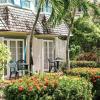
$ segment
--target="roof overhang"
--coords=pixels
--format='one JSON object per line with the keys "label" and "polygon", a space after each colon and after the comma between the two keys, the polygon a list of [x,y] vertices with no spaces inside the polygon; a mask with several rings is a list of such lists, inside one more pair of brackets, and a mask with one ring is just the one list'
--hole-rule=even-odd
{"label": "roof overhang", "polygon": [[19,32],[7,31],[0,31],[0,36],[26,36],[30,33],[23,32]]}

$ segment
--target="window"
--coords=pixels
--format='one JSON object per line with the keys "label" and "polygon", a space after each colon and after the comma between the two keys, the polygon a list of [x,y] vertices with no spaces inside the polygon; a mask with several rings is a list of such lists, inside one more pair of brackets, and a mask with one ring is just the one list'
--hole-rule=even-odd
{"label": "window", "polygon": [[36,0],[35,1],[35,7],[39,6],[38,5],[38,2],[40,1]]}
{"label": "window", "polygon": [[30,1],[26,0],[21,0],[21,7],[24,8],[30,8]]}
{"label": "window", "polygon": [[14,0],[8,0],[8,2],[14,4]]}
{"label": "window", "polygon": [[[48,0],[46,0],[46,1],[45,5],[41,7],[41,12],[49,12],[50,14],[51,10],[51,6]],[[36,11],[37,11],[39,4],[39,0],[35,0],[35,5],[34,3],[35,7]]]}
{"label": "window", "polygon": [[7,3],[7,0],[0,0],[0,3]]}
{"label": "window", "polygon": [[48,0],[46,0],[46,12],[48,12],[48,6],[49,8],[48,3],[49,3]]}
{"label": "window", "polygon": [[21,1],[19,0],[14,0],[14,4],[18,6],[21,6]]}
{"label": "window", "polygon": [[12,60],[18,61],[16,60],[24,59],[24,40],[16,39],[5,39],[4,42],[7,46],[8,48],[9,46],[11,54]]}

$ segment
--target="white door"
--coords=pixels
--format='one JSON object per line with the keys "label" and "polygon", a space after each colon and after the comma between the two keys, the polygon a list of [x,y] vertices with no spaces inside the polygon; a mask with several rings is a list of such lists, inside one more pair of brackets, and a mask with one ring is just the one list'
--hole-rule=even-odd
{"label": "white door", "polygon": [[4,42],[7,46],[9,49],[10,47],[11,56],[12,60],[18,61],[17,60],[25,59],[24,58],[24,40],[18,39],[5,39]]}
{"label": "white door", "polygon": [[[22,39],[4,39],[4,42],[10,50],[11,54],[11,60],[16,61],[23,59],[24,61],[24,40]],[[5,75],[7,75],[8,74],[9,76],[9,65],[8,68],[5,68]]]}
{"label": "white door", "polygon": [[54,42],[51,40],[44,40],[44,71],[49,71],[49,64],[48,59],[52,59],[53,61],[54,57]]}

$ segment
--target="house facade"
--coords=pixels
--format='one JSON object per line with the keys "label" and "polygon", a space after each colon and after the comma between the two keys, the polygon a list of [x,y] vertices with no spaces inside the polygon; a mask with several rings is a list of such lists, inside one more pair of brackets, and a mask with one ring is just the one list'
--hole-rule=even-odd
{"label": "house facade", "polygon": [[[2,41],[6,44],[8,48],[10,48],[12,60],[17,61],[22,59],[26,61],[28,64],[29,41],[29,36],[31,32],[32,26],[34,22],[35,18],[35,13],[36,9],[35,8],[35,4],[37,4],[37,2],[32,2],[29,0],[27,2],[24,0],[0,0],[0,41]],[[49,69],[49,64],[48,59],[53,59],[59,57],[63,59],[64,62],[66,58],[66,39],[68,31],[68,30],[67,26],[63,23],[62,24],[57,26],[54,28],[49,27],[47,26],[43,27],[43,20],[44,22],[48,19],[50,11],[47,2],[47,7],[46,9],[42,11],[48,14],[46,15],[42,13],[40,15],[37,25],[36,25],[33,37],[32,53],[33,57],[34,63],[33,71],[48,71]],[[6,74],[9,78],[10,70],[8,65],[5,72],[5,76]],[[34,5],[33,10],[32,9],[31,5]],[[38,0],[33,0],[36,1]]]}

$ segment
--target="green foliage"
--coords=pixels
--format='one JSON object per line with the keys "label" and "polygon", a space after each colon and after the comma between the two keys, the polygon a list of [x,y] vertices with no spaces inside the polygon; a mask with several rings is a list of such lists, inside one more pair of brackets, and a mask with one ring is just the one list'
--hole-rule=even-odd
{"label": "green foliage", "polygon": [[6,45],[2,43],[0,43],[0,63],[5,62],[8,60],[9,62],[10,58],[10,52]]}
{"label": "green foliage", "polygon": [[94,95],[93,99],[94,98],[93,100],[99,100],[96,98],[100,97],[100,68],[73,68],[72,70],[68,71],[66,71],[67,76],[68,75],[77,76],[83,77],[90,81],[90,83],[91,81],[93,85],[92,92]]}
{"label": "green foliage", "polygon": [[54,96],[55,100],[91,100],[92,99],[91,92],[92,87],[91,83],[86,81],[86,80],[78,78],[79,77],[69,77],[63,76],[65,77],[62,77],[59,83],[59,87],[57,88],[56,89],[54,93]]}
{"label": "green foliage", "polygon": [[76,45],[71,45],[70,48],[70,57],[71,59],[75,58],[76,55],[79,55],[81,47],[80,49],[80,46]]}
{"label": "green foliage", "polygon": [[91,83],[87,81],[84,79],[76,77],[69,76],[65,77],[67,76],[60,76],[56,74],[48,74],[50,75],[46,75],[41,78],[40,77],[42,76],[38,76],[38,77],[35,75],[31,77],[27,77],[22,79],[20,79],[12,83],[5,88],[5,92],[4,92],[6,96],[6,99],[9,100],[80,100],[81,97],[84,100],[91,100],[92,96],[91,93],[92,87]]}
{"label": "green foliage", "polygon": [[[94,61],[71,61],[70,64],[71,68],[84,67],[90,67],[94,68],[97,67],[97,63]],[[64,63],[61,64],[61,68],[66,68],[67,65],[65,61]]]}
{"label": "green foliage", "polygon": [[70,45],[74,45],[72,44],[77,45],[79,45],[80,46],[82,50],[87,51],[91,51],[96,45],[97,47],[98,42],[100,39],[100,29],[94,22],[93,24],[92,18],[88,17],[83,17],[85,18],[79,18],[74,24],[73,37],[71,37],[70,41]]}
{"label": "green foliage", "polygon": [[5,44],[1,43],[0,44],[0,80],[2,76],[5,63],[10,60],[10,51],[6,46]]}

